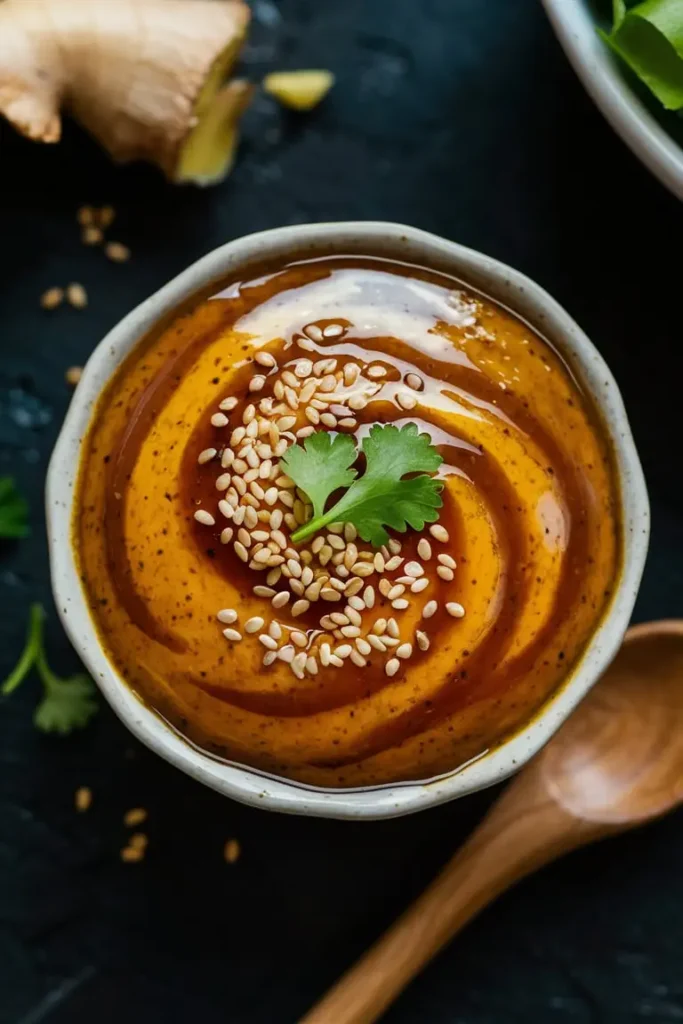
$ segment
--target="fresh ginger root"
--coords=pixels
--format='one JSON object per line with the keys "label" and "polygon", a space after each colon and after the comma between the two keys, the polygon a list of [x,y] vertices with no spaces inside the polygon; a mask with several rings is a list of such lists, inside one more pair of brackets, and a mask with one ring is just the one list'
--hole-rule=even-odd
{"label": "fresh ginger root", "polygon": [[171,181],[211,184],[224,178],[232,166],[237,138],[237,121],[251,98],[252,86],[239,80],[223,84],[242,46],[249,22],[249,10],[243,0],[1,0],[0,5],[0,111],[25,137],[50,144],[60,140],[62,108],[71,113],[102,145],[116,161],[146,160],[157,164]]}

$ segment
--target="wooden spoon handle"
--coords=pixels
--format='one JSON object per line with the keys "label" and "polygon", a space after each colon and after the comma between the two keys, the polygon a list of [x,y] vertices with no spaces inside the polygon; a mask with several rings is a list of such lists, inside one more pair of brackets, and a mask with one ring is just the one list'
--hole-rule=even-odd
{"label": "wooden spoon handle", "polygon": [[565,812],[534,784],[528,785],[520,778],[494,806],[482,824],[421,896],[299,1023],[304,1024],[373,1024],[403,989],[453,935],[502,891],[519,879],[566,850],[582,844],[593,830]]}

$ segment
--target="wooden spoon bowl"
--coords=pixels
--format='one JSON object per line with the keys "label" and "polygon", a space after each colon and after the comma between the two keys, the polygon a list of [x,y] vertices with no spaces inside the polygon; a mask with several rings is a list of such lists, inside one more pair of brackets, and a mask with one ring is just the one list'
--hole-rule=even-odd
{"label": "wooden spoon bowl", "polygon": [[417,901],[302,1020],[300,1024],[370,1024],[378,1018],[414,976],[457,931],[502,891],[543,865],[570,850],[651,820],[683,803],[683,620],[669,620],[632,627],[609,670],[540,754],[511,783],[470,838]]}

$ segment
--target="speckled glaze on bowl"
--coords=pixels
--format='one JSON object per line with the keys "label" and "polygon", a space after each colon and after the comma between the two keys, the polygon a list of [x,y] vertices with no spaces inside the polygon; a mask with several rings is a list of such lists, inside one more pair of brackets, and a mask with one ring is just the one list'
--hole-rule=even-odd
{"label": "speckled glaze on bowl", "polygon": [[[292,813],[351,819],[373,819],[403,815],[448,801],[493,784],[514,773],[542,747],[596,681],[615,655],[629,622],[645,562],[649,531],[649,508],[644,479],[621,398],[608,367],[580,328],[545,291],[521,274],[488,257],[417,229],[380,222],[349,222],[286,227],[247,236],[224,245],[198,261],[136,309],[106,336],[89,360],[70,407],[51,460],[47,484],[47,513],[52,581],[57,608],[69,637],[117,715],[142,742],[196,779],[229,796],[255,806]],[[99,396],[121,362],[141,337],[163,316],[211,281],[233,274],[242,266],[255,261],[330,252],[384,255],[446,271],[502,303],[527,320],[562,353],[600,409],[613,446],[619,481],[624,543],[622,572],[610,607],[583,656],[559,692],[544,707],[531,724],[490,753],[439,779],[365,789],[321,790],[213,759],[188,743],[152,711],[145,707],[115,672],[102,649],[80,583],[71,537],[75,488],[81,445]]]}

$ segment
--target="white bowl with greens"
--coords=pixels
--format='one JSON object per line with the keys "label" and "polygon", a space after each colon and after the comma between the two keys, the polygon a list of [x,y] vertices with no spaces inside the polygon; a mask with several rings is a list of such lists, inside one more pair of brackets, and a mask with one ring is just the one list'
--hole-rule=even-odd
{"label": "white bowl with greens", "polygon": [[587,91],[610,123],[635,154],[666,187],[683,200],[683,122],[679,115],[683,107],[683,0],[646,0],[642,2],[614,0],[542,0],[560,42]]}

